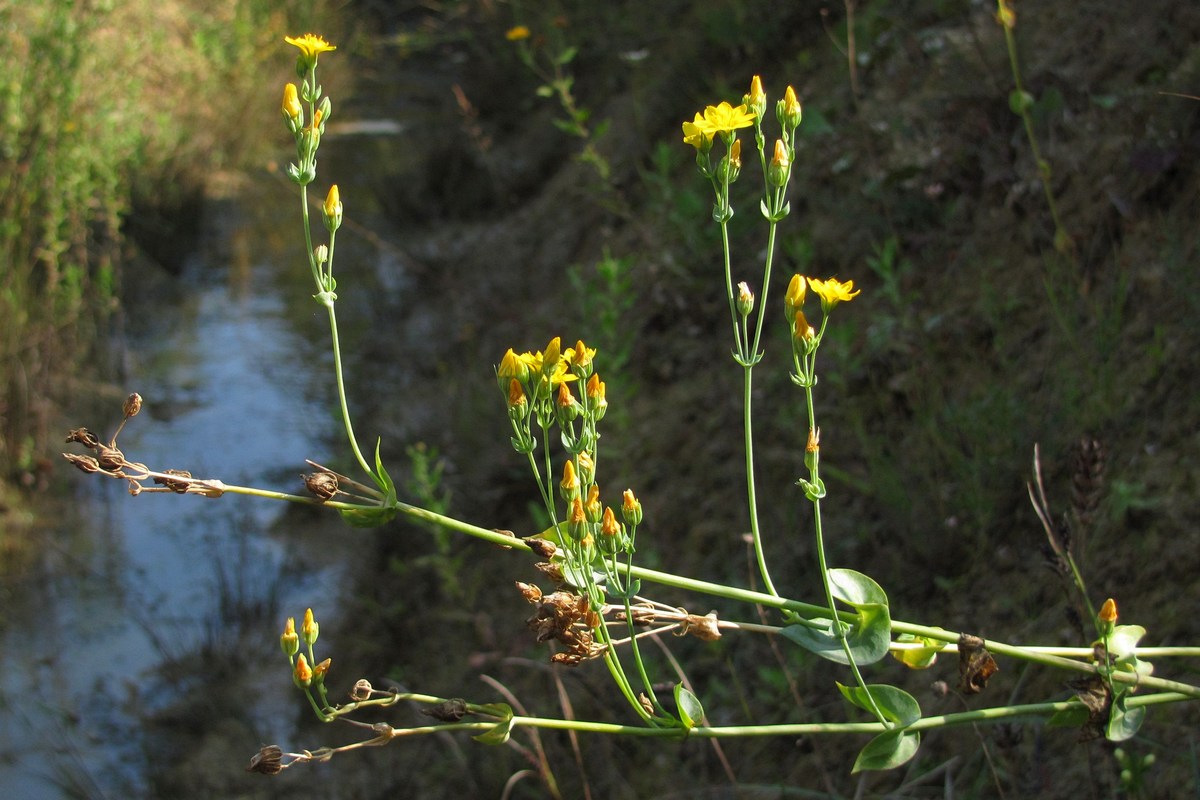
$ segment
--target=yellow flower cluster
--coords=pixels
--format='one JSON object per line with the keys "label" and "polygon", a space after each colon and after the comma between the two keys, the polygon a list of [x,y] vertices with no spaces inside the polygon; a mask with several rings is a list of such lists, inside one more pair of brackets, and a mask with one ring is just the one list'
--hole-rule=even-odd
{"label": "yellow flower cluster", "polygon": [[710,142],[715,135],[731,133],[735,130],[753,126],[757,115],[744,104],[734,107],[729,103],[724,101],[716,106],[707,106],[702,114],[697,111],[692,122],[683,122],[684,142],[699,149],[705,144]]}

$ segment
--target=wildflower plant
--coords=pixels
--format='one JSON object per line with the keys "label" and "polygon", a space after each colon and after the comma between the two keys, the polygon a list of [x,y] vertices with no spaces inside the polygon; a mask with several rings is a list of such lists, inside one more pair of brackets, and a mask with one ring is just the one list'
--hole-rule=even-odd
{"label": "wildflower plant", "polygon": [[[814,401],[820,349],[838,307],[861,296],[853,280],[792,275],[782,297],[783,318],[791,343],[791,381],[803,395],[806,417],[799,442],[804,466],[795,500],[809,505],[820,586],[778,587],[772,577],[756,499],[752,375],[765,356],[763,345],[778,227],[789,216],[788,194],[802,109],[791,86],[771,108],[758,76],[738,105],[725,101],[707,107],[681,126],[685,144],[694,148],[697,168],[713,191],[712,220],[720,228],[724,285],[733,339],[733,360],[743,374],[744,499],[762,591],[649,569],[637,563],[639,547],[653,546],[652,527],[634,490],[601,483],[601,426],[610,404],[597,350],[578,340],[569,347],[556,335],[539,352],[508,349],[493,370],[513,449],[528,465],[548,527],[524,538],[452,518],[436,501],[437,511],[400,500],[376,448],[373,463],[364,457],[351,426],[338,341],[334,268],[336,235],[345,214],[341,192],[331,184],[319,209],[327,240],[315,244],[307,190],[317,179],[317,152],[333,106],[316,79],[318,58],[337,48],[310,34],[286,40],[299,49],[296,83],[284,87],[281,114],[297,150],[287,173],[300,190],[300,217],[315,300],[327,310],[341,414],[350,449],[366,478],[361,481],[314,463],[303,495],[239,486],[128,460],[117,447],[117,433],[106,441],[82,427],[67,436],[92,454],[63,454],[82,471],[126,481],[131,494],[165,492],[209,497],[241,494],[335,509],[351,526],[380,526],[399,514],[422,524],[479,538],[512,553],[536,556],[534,582],[516,581],[517,590],[536,609],[525,623],[539,643],[552,642],[551,662],[566,668],[602,662],[636,725],[518,715],[509,703],[477,702],[376,688],[359,679],[343,703],[330,696],[331,658],[317,659],[318,624],[310,608],[297,623],[288,617],[278,640],[294,682],[319,719],[361,727],[368,737],[347,746],[288,752],[271,744],[253,757],[249,769],[268,774],[351,750],[433,733],[466,732],[484,744],[503,744],[518,730],[550,729],[663,738],[870,734],[852,771],[892,769],[914,757],[923,731],[1017,717],[1045,717],[1118,742],[1136,734],[1151,705],[1200,699],[1200,686],[1155,676],[1149,657],[1200,656],[1200,648],[1143,648],[1144,627],[1118,624],[1117,601],[1108,598],[1095,612],[1068,542],[1053,524],[1035,458],[1036,483],[1029,488],[1064,575],[1071,574],[1095,633],[1094,640],[1072,648],[1019,645],[893,618],[885,589],[861,571],[827,565],[821,504],[830,491],[821,474],[821,431]],[[870,715],[866,721],[709,726],[699,697],[679,681],[667,697],[640,649],[640,642],[670,631],[712,642],[727,635],[776,635],[846,669],[847,679],[836,688],[849,704]],[[865,669],[889,656],[910,669],[930,669],[942,653],[958,653],[958,688],[964,696],[983,693],[1002,659],[1016,659],[1074,673],[1073,696],[1024,705],[1008,704],[926,718],[916,699],[898,687],[868,681]],[[765,258],[757,286],[734,275],[728,225],[734,213],[733,189],[749,151],[756,155],[762,182],[756,194],[766,229]],[[771,624],[697,615],[652,599],[655,586],[766,608],[779,615]],[[405,701],[423,705],[431,724],[406,728],[355,719],[364,708],[390,707]],[[118,432],[142,407],[136,393],[124,403]],[[820,595],[816,604],[794,598],[804,591]]]}

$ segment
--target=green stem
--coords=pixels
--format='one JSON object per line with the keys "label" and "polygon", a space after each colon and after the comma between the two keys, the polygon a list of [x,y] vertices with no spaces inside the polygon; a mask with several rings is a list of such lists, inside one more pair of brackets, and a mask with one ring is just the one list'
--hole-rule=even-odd
{"label": "green stem", "polygon": [[330,324],[335,373],[341,412],[348,439],[353,452],[361,468],[379,484],[381,477],[376,475],[364,457],[357,442],[352,426],[343,377],[343,371],[340,352],[339,338],[334,306],[332,301],[328,301],[327,307]]}

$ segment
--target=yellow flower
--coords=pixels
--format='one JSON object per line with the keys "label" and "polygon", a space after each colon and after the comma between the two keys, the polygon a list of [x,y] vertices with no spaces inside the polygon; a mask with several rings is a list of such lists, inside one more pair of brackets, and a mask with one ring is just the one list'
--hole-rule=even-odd
{"label": "yellow flower", "polygon": [[298,91],[296,85],[288,82],[285,86],[282,104],[282,111],[284,115],[293,120],[298,120],[302,113],[302,108],[298,96]]}
{"label": "yellow flower", "polygon": [[741,154],[741,141],[736,139],[731,148],[729,154],[729,162],[731,170],[735,171],[740,169],[742,165],[740,156]]}
{"label": "yellow flower", "polygon": [[309,68],[316,64],[317,58],[321,53],[333,51],[336,47],[326,42],[323,37],[309,33],[298,37],[285,37],[285,42],[299,48],[301,52],[300,58]]}
{"label": "yellow flower", "polygon": [[790,163],[787,146],[782,139],[778,139],[775,144],[771,165],[785,171]]}
{"label": "yellow flower", "polygon": [[340,197],[340,193],[337,184],[333,184],[330,188],[322,208],[324,215],[326,227],[332,231],[337,229],[341,223],[343,212],[343,207]]}
{"label": "yellow flower", "polygon": [[524,382],[528,379],[530,368],[529,360],[533,354],[526,353],[524,358],[516,354],[510,347],[504,355],[497,371],[497,376],[501,389],[508,388],[511,394],[510,381]]}
{"label": "yellow flower", "polygon": [[861,290],[853,290],[854,284],[853,280],[843,283],[834,278],[823,281],[812,278],[807,278],[809,286],[821,299],[822,309],[826,313],[840,302],[848,302],[858,295]]}
{"label": "yellow flower", "polygon": [[703,118],[700,113],[696,113],[695,118],[693,122],[684,122],[682,126],[684,137],[684,142],[689,145],[694,147],[698,150],[706,152],[711,147],[712,141],[712,133],[708,132],[703,128],[704,122]]}
{"label": "yellow flower", "polygon": [[526,26],[520,24],[509,29],[505,33],[505,38],[509,41],[518,41],[526,39],[531,36],[531,30]]}
{"label": "yellow flower", "polygon": [[757,118],[744,104],[734,107],[729,103],[724,101],[716,106],[707,106],[704,111],[702,119],[698,113],[693,124],[703,132],[711,136],[720,133],[732,133],[734,130],[752,126]]}
{"label": "yellow flower", "polygon": [[792,335],[797,342],[809,343],[814,339],[816,334],[814,329],[808,322],[802,310],[796,309],[795,312]]}
{"label": "yellow flower", "polygon": [[587,500],[584,506],[588,521],[597,522],[601,519],[601,506],[599,498],[600,492],[598,485],[592,484],[588,492]]}

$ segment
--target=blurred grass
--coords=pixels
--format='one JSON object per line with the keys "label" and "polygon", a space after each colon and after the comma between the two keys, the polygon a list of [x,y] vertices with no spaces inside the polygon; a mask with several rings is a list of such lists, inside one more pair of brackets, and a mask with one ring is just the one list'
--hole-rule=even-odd
{"label": "blurred grass", "polygon": [[126,235],[175,244],[176,252],[156,252],[169,259],[186,247],[187,216],[197,213],[197,199],[222,171],[247,165],[263,148],[259,127],[276,119],[260,110],[277,102],[278,86],[262,79],[268,57],[278,63],[282,35],[302,3],[177,0],[109,3],[41,0],[0,4],[0,44],[7,57],[0,88],[0,404],[0,478],[33,487],[47,482],[46,448],[59,404],[84,391],[99,376],[90,359],[119,301],[122,245]]}

